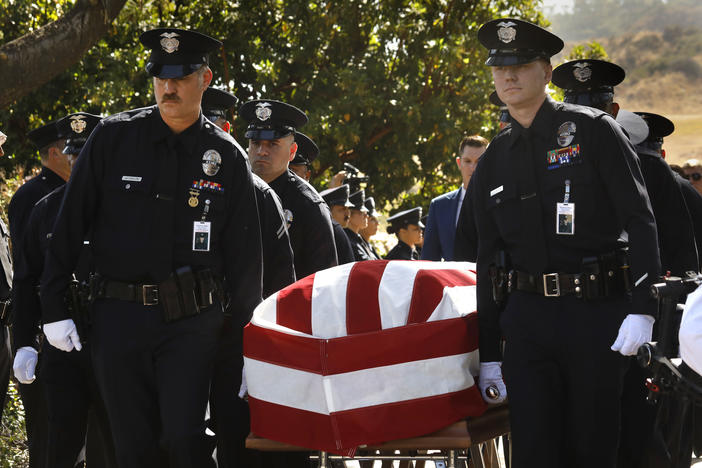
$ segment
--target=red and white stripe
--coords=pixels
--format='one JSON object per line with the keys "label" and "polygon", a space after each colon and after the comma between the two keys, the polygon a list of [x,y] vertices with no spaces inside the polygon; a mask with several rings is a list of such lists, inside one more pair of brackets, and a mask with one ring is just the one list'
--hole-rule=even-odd
{"label": "red and white stripe", "polygon": [[481,414],[486,408],[473,379],[479,366],[474,264],[451,262],[367,261],[338,266],[307,277],[271,296],[258,307],[244,333],[244,357],[253,432],[260,436],[308,448],[350,454],[359,446],[419,435],[437,430],[460,419]]}

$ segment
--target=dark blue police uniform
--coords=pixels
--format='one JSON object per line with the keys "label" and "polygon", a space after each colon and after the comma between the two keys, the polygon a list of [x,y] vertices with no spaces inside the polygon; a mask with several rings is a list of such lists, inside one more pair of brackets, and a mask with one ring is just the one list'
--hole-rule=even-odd
{"label": "dark blue police uniform", "polygon": [[[89,231],[96,275],[90,283],[94,301],[90,338],[96,377],[106,404],[120,467],[155,466],[166,458],[171,467],[212,466],[213,462],[205,436],[204,416],[217,344],[225,307],[238,337],[261,298],[261,242],[254,187],[248,162],[240,145],[201,114],[192,125],[177,135],[166,125],[156,105],[111,116],[101,122],[84,147],[67,188],[51,240],[42,285],[42,308],[46,321],[61,321],[68,316],[62,301],[67,281],[82,247],[84,235]],[[198,33],[174,29],[162,29],[145,32],[140,40],[153,50],[146,70],[161,78],[178,78],[193,72],[206,63],[206,53],[220,47],[221,43]]]}
{"label": "dark blue police uniform", "polygon": [[[398,233],[401,228],[407,228],[410,224],[419,226],[419,228],[424,228],[423,224],[420,220],[422,216],[422,207],[418,207],[398,212],[387,219],[389,224],[388,229],[388,233]],[[414,247],[407,244],[398,238],[398,243],[394,248],[390,250],[384,258],[388,260],[419,260],[420,256],[418,251]]]}
{"label": "dark blue police uniform", "polygon": [[[341,224],[332,217],[332,224],[334,232],[334,239],[336,247],[338,262],[340,264],[350,263],[355,261],[354,252],[350,240]],[[354,205],[349,201],[349,193],[350,189],[347,183],[340,186],[324,190],[320,194],[329,207],[340,206],[350,208]]]}

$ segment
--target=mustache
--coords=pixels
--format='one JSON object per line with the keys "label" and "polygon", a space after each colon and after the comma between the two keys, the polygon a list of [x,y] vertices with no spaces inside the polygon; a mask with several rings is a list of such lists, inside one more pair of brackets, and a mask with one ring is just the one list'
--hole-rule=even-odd
{"label": "mustache", "polygon": [[162,101],[165,102],[169,101],[178,102],[181,100],[177,94],[164,94],[162,97]]}

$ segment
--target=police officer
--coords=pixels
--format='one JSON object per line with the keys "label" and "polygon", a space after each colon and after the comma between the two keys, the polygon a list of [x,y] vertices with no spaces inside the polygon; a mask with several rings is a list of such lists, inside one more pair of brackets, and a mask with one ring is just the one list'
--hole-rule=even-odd
{"label": "police officer", "polygon": [[[10,346],[9,331],[7,325],[8,317],[11,305],[10,300],[10,295],[13,279],[13,273],[9,247],[9,231],[1,217],[0,219],[0,267],[2,270],[0,273],[0,422],[1,422],[9,380],[10,372],[12,365],[12,356]],[[0,131],[0,157],[4,156],[4,151],[2,147],[7,138],[5,134]]]}
{"label": "police officer", "polygon": [[398,243],[384,258],[388,260],[419,260],[419,255],[415,248],[422,235],[421,230],[424,226],[421,222],[422,210],[421,206],[411,209],[402,211],[395,214],[387,219],[389,225],[386,231],[390,234],[395,233],[398,239]]}
{"label": "police officer", "polygon": [[[616,463],[621,381],[628,362],[624,355],[631,355],[650,338],[657,304],[649,297],[649,287],[660,273],[655,223],[633,147],[613,118],[603,112],[553,101],[544,90],[553,75],[549,59],[563,48],[562,40],[538,26],[517,19],[507,18],[490,21],[479,28],[478,39],[489,51],[488,59],[498,96],[508,107],[512,124],[492,140],[472,177],[472,200],[478,232],[477,293],[480,334],[480,389],[486,401],[500,401],[509,396],[514,468],[529,466],[557,467],[569,465],[613,467]],[[501,250],[509,256],[513,267],[509,276],[510,295],[500,316],[490,276]],[[628,256],[619,248],[622,229],[628,233]],[[505,337],[504,359],[499,345]]]}
{"label": "police officer", "polygon": [[509,112],[506,105],[501,101],[495,90],[489,96],[490,103],[499,108],[499,118],[498,123],[500,131],[501,130],[510,125]]}
{"label": "police officer", "polygon": [[331,212],[332,223],[334,231],[334,236],[339,264],[349,263],[355,261],[354,252],[350,241],[344,229],[348,224],[350,217],[350,209],[353,205],[349,200],[349,187],[346,183],[341,186],[324,190],[319,193],[330,208]]}
{"label": "police officer", "polygon": [[[25,236],[26,224],[33,207],[42,198],[55,189],[64,184],[70,174],[69,156],[62,153],[67,135],[58,127],[56,120],[29,132],[28,137],[39,150],[42,167],[40,173],[21,186],[12,197],[8,207],[8,216],[10,231],[10,236],[13,240],[12,248],[13,262],[17,267],[19,254],[23,249],[22,242]],[[27,434],[30,463],[30,467],[44,467],[47,459],[47,446],[48,434],[46,401],[42,382],[40,378],[32,385],[19,383],[19,392],[25,408],[25,423]],[[28,294],[35,294],[34,290],[26,292],[21,291],[22,285],[20,284],[13,289],[13,296]],[[35,345],[38,347],[38,336],[34,335]],[[17,349],[17,343],[12,346]]]}
{"label": "police officer", "polygon": [[337,258],[333,231],[329,209],[317,192],[311,185],[289,170],[288,165],[295,155],[297,148],[294,138],[295,130],[307,122],[307,116],[300,110],[289,104],[272,100],[254,100],[243,104],[239,110],[239,115],[249,123],[245,135],[249,140],[248,153],[254,172],[270,185],[282,201],[293,251],[296,277],[300,279],[318,271],[337,265]]}
{"label": "police officer", "polygon": [[355,261],[372,260],[372,253],[366,247],[365,243],[359,232],[368,226],[368,210],[365,205],[365,191],[362,189],[350,195],[349,200],[352,205],[350,212],[350,216],[348,225],[344,230],[351,244]]}
{"label": "police officer", "polygon": [[366,197],[364,204],[368,211],[368,220],[367,227],[360,230],[359,233],[364,242],[366,250],[370,253],[372,260],[377,260],[381,258],[374,246],[370,242],[370,238],[374,236],[377,232],[379,223],[377,218],[381,215],[376,209],[376,205],[373,197]]}
{"label": "police officer", "polygon": [[291,162],[290,160],[289,168],[300,177],[309,182],[311,175],[311,163],[319,156],[319,149],[315,142],[306,135],[300,132],[295,132],[295,141],[298,145],[295,156]]}
{"label": "police officer", "polygon": [[[41,349],[42,362],[41,375],[45,392],[48,415],[48,466],[73,468],[83,451],[88,434],[87,458],[92,466],[116,466],[113,445],[106,412],[92,372],[89,348],[67,354],[48,343],[44,343]],[[30,384],[35,380],[34,371],[37,360],[36,337],[39,332],[41,313],[38,294],[39,280],[44,267],[45,254],[66,185],[62,185],[40,200],[33,209],[28,220],[15,275],[15,303],[17,307],[13,325],[13,339],[18,349],[14,361],[15,378],[23,384]],[[75,161],[82,147],[101,117],[85,113],[75,113],[56,122],[61,133],[68,135],[63,153],[71,156],[71,166]],[[88,281],[90,258],[84,258],[75,273],[79,281]],[[88,325],[78,303],[72,302],[71,315],[77,323]],[[78,290],[74,289],[69,301],[77,299]]]}
{"label": "police officer", "polygon": [[63,303],[67,285],[88,231],[96,272],[91,280],[92,312],[91,342],[94,371],[107,406],[119,467],[152,467],[166,459],[171,467],[214,466],[206,439],[204,416],[209,394],[209,385],[224,312],[230,314],[238,337],[261,298],[261,244],[254,189],[249,166],[243,150],[232,138],[201,115],[201,96],[212,80],[207,55],[222,46],[220,42],[197,32],[163,27],[142,33],[140,40],[151,52],[145,68],[153,77],[156,106],[124,112],[102,120],[83,148],[64,196],[49,248],[40,290],[45,336],[54,347],[71,352],[80,339]]}
{"label": "police officer", "polygon": [[[211,425],[216,435],[218,467],[254,466],[258,463],[256,451],[245,449],[245,440],[250,431],[250,416],[247,402],[239,397],[234,389],[238,389],[241,384],[241,370],[243,366],[241,343],[241,337],[237,335],[229,317],[226,316],[218,347],[210,394]],[[280,200],[273,190],[259,177],[252,173],[255,189],[262,240],[263,256],[263,298],[272,294],[295,281],[292,251]],[[203,95],[202,104],[203,114],[228,134],[231,125],[227,119],[227,113],[237,102],[237,98],[232,94],[220,89],[209,87]]]}

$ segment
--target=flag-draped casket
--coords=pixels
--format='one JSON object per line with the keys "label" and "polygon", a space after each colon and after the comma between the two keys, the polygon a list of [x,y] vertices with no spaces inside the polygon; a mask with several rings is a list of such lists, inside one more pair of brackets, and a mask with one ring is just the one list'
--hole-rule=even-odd
{"label": "flag-draped casket", "polygon": [[359,446],[427,434],[468,416],[479,416],[486,408],[473,379],[479,367],[474,264],[453,262],[393,261],[378,260],[341,265],[304,278],[266,299],[256,310],[244,333],[245,374],[248,387],[252,432],[259,436],[311,449],[350,454]]}

